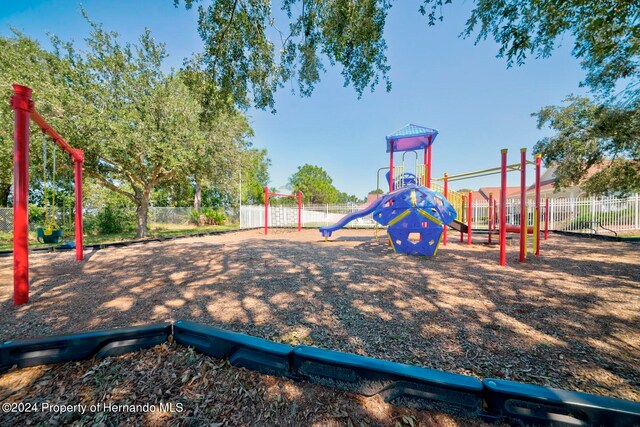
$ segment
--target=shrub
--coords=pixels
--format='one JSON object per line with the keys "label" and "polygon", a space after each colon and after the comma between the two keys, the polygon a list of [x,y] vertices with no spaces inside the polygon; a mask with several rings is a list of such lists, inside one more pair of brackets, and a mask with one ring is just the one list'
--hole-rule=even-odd
{"label": "shrub", "polygon": [[131,210],[113,206],[108,203],[97,215],[96,221],[97,231],[101,234],[115,234],[135,230],[135,215]]}
{"label": "shrub", "polygon": [[204,223],[208,225],[223,225],[226,220],[225,214],[221,211],[216,210],[212,208],[205,208],[202,212],[202,216],[200,216],[204,218]]}
{"label": "shrub", "polygon": [[208,207],[203,209],[199,211],[194,209],[190,211],[189,218],[189,222],[195,224],[199,226],[208,225],[222,225],[226,222],[227,218],[223,211]]}
{"label": "shrub", "polygon": [[202,222],[200,211],[196,209],[192,209],[189,214],[189,222],[199,226],[203,225]]}
{"label": "shrub", "polygon": [[44,226],[46,212],[46,208],[39,206],[30,204],[28,207],[28,211],[29,221],[32,225],[36,225],[40,227]]}

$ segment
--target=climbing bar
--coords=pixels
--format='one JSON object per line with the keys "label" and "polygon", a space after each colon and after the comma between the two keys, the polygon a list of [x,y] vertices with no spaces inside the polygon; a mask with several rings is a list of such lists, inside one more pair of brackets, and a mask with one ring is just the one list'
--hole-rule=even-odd
{"label": "climbing bar", "polygon": [[[494,167],[496,168],[491,168],[464,173],[453,175],[448,175],[449,183],[453,179],[465,177],[471,177],[490,172],[500,172],[503,167]],[[515,170],[519,170],[521,166],[521,163],[516,164],[506,165],[507,169]],[[444,181],[444,177],[435,179],[438,181]]]}

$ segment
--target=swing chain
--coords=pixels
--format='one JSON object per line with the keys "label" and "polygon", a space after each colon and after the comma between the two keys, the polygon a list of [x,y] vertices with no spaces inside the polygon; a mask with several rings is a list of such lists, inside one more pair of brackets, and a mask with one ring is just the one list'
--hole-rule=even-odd
{"label": "swing chain", "polygon": [[[52,153],[52,170],[50,182],[50,191],[47,191],[47,179],[48,175],[47,164],[47,144],[46,131],[42,129],[43,153],[43,193],[45,212],[45,229],[50,230],[57,229],[55,214],[55,201],[56,191],[55,187],[56,183],[55,181],[56,177],[56,154],[55,145],[53,146]],[[49,194],[51,194],[51,203],[49,200]]]}

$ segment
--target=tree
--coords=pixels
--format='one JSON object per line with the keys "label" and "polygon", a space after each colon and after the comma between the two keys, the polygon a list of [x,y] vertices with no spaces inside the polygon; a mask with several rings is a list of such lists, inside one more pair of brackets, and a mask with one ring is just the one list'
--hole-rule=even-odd
{"label": "tree", "polygon": [[[584,98],[568,97],[569,105],[562,107],[548,106],[536,113],[539,128],[547,123],[558,132],[555,136],[541,140],[536,145],[536,151],[542,153],[546,165],[556,165],[557,187],[581,183],[590,167],[599,166],[600,170],[583,183],[589,193],[600,193],[637,191],[640,171],[637,133],[640,114],[640,5],[637,0],[610,1],[590,0],[569,0],[560,2],[553,0],[509,0],[505,1],[477,1],[462,35],[468,37],[477,31],[476,42],[492,37],[500,45],[498,57],[506,57],[508,66],[523,64],[528,56],[547,57],[551,55],[557,44],[568,33],[573,39],[573,56],[580,59],[587,76],[581,84],[589,87],[595,96],[595,103]],[[425,0],[420,12],[428,16],[430,26],[443,19],[441,7],[452,0]]]}
{"label": "tree", "polygon": [[354,195],[350,195],[346,193],[340,191],[339,196],[339,203],[348,204],[356,204],[361,202],[362,200],[356,196]]}
{"label": "tree", "polygon": [[377,188],[379,189],[375,189],[369,192],[368,194],[384,194],[385,192],[381,189]]}
{"label": "tree", "polygon": [[[536,115],[538,119],[538,128],[547,125],[557,132],[554,136],[539,141],[534,148],[535,153],[541,153],[547,164],[557,165],[555,185],[557,189],[571,185],[580,184],[589,194],[603,194],[640,192],[640,108],[605,105],[596,105],[587,98],[571,96],[564,101],[569,104],[563,107],[551,106],[543,107]],[[596,165],[602,165],[598,171],[589,176],[588,171]]]}
{"label": "tree", "polygon": [[148,30],[141,36],[137,45],[121,45],[115,33],[104,31],[100,25],[90,22],[93,31],[87,40],[88,52],[79,52],[70,44],[53,39],[57,54],[69,65],[62,78],[73,97],[68,103],[67,111],[73,112],[65,120],[64,125],[73,145],[82,147],[85,151],[85,167],[89,175],[106,187],[128,198],[136,205],[137,237],[146,236],[149,203],[154,189],[159,185],[172,182],[193,174],[202,165],[211,167],[210,156],[206,155],[211,134],[203,132],[200,121],[201,107],[179,74],[163,74],[161,65],[166,57],[164,45],[155,42]]}
{"label": "tree", "polygon": [[[282,0],[281,7],[290,21],[287,29],[279,29],[271,10],[271,2],[263,0],[210,0],[207,5],[198,5],[198,29],[205,46],[204,54],[195,56],[188,67],[205,70],[213,81],[208,87],[208,97],[218,104],[233,104],[246,108],[252,105],[258,108],[274,108],[274,92],[286,82],[295,82],[301,95],[309,96],[320,79],[320,74],[324,67],[321,55],[327,58],[331,65],[342,64],[345,86],[352,85],[360,97],[368,86],[373,90],[382,78],[389,91],[391,86],[387,74],[389,70],[385,54],[386,46],[383,35],[387,11],[391,6],[390,0],[339,0],[335,1],[317,0]],[[278,47],[267,35],[272,31],[279,35]],[[190,8],[199,0],[184,0],[185,7]],[[173,0],[177,7],[181,0]]]}
{"label": "tree", "polygon": [[[8,38],[0,37],[0,96],[2,100],[0,104],[0,127],[6,131],[0,134],[0,206],[7,206],[13,180],[13,127],[14,113],[10,108],[8,100],[13,93],[11,84],[19,84],[28,86],[34,90],[33,98],[39,111],[47,116],[58,116],[61,110],[59,98],[61,94],[59,88],[55,83],[52,76],[52,70],[57,67],[57,58],[52,54],[44,50],[36,41],[32,40],[18,32],[14,32],[14,37]],[[42,147],[40,138],[32,137],[30,163],[33,169],[40,171],[42,166],[40,154]],[[40,137],[39,133],[34,132],[37,128],[32,125],[32,135]],[[42,174],[31,174],[33,180]]]}
{"label": "tree", "polygon": [[269,175],[268,168],[271,162],[267,155],[266,149],[251,149],[244,153],[242,165],[242,204],[264,204],[264,187],[269,183]]}
{"label": "tree", "polygon": [[234,108],[216,109],[207,95],[212,82],[208,76],[200,70],[188,66],[179,73],[184,82],[189,88],[192,95],[200,104],[199,122],[201,130],[207,139],[206,143],[200,146],[197,154],[201,161],[194,164],[192,170],[192,178],[194,186],[194,195],[193,204],[195,209],[199,209],[203,199],[202,195],[203,187],[207,187],[210,192],[208,201],[218,200],[214,204],[227,205],[235,198],[231,194],[236,192],[239,176],[239,172],[243,164],[243,157],[245,152],[250,149],[251,144],[248,139],[253,133],[246,117]]}
{"label": "tree", "polygon": [[298,169],[289,179],[288,185],[295,191],[302,191],[304,202],[310,204],[331,204],[340,202],[340,193],[332,184],[332,179],[322,167],[306,164],[298,168]]}
{"label": "tree", "polygon": [[[467,37],[477,32],[476,43],[491,37],[500,45],[498,57],[506,57],[508,66],[523,64],[529,54],[540,58],[549,57],[564,35],[571,34],[573,41],[573,55],[580,60],[587,73],[584,83],[597,92],[609,94],[616,88],[616,84],[625,79],[630,94],[636,98],[640,92],[640,5],[636,0],[607,1],[595,0],[527,0],[477,1],[462,35]],[[443,19],[442,6],[453,0],[425,0],[419,11],[428,17],[429,26]]]}
{"label": "tree", "polygon": [[[206,5],[199,5],[199,33],[206,46],[203,54],[195,57],[191,65],[203,68],[212,78],[209,95],[246,107],[252,104],[259,108],[274,107],[274,91],[291,79],[297,83],[300,94],[310,96],[323,68],[323,57],[332,65],[341,64],[346,86],[352,84],[360,97],[366,87],[375,88],[381,78],[390,90],[385,41],[383,35],[387,13],[392,4],[392,0],[282,0],[279,5],[290,21],[288,28],[280,29],[272,12],[271,0],[208,0]],[[640,8],[636,0],[609,1],[591,0],[569,0],[561,2],[553,0],[509,0],[499,2],[477,1],[462,35],[467,37],[477,32],[476,42],[492,37],[500,46],[497,56],[506,57],[508,66],[523,64],[528,56],[549,57],[560,39],[567,33],[574,37],[573,55],[580,59],[587,73],[585,83],[595,90],[610,93],[619,81],[626,79],[629,89],[637,95],[640,90],[638,74],[640,67],[640,25],[638,19]],[[442,9],[453,0],[421,0],[418,9],[427,18],[430,26],[443,19]],[[199,0],[184,0],[185,8],[191,8]],[[270,32],[278,35],[279,40],[273,41],[268,36]],[[181,0],[174,0],[176,6]]]}

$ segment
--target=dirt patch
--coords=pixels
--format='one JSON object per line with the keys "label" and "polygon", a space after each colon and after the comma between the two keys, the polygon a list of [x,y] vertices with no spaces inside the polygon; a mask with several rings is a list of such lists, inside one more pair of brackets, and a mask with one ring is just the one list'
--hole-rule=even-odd
{"label": "dirt patch", "polygon": [[340,230],[330,242],[323,242],[317,230],[294,232],[273,230],[265,238],[258,229],[234,234],[187,239],[89,252],[84,263],[75,262],[71,253],[31,255],[31,303],[17,308],[12,307],[11,258],[0,258],[0,306],[0,338],[4,340],[183,319],[187,319],[288,344],[300,343],[480,377],[496,377],[640,401],[640,252],[637,245],[554,235],[542,245],[542,257],[529,257],[524,265],[517,262],[517,245],[508,248],[508,267],[497,266],[498,247],[481,244],[470,246],[452,241],[433,258],[395,255],[383,239],[375,240],[370,230]]}

